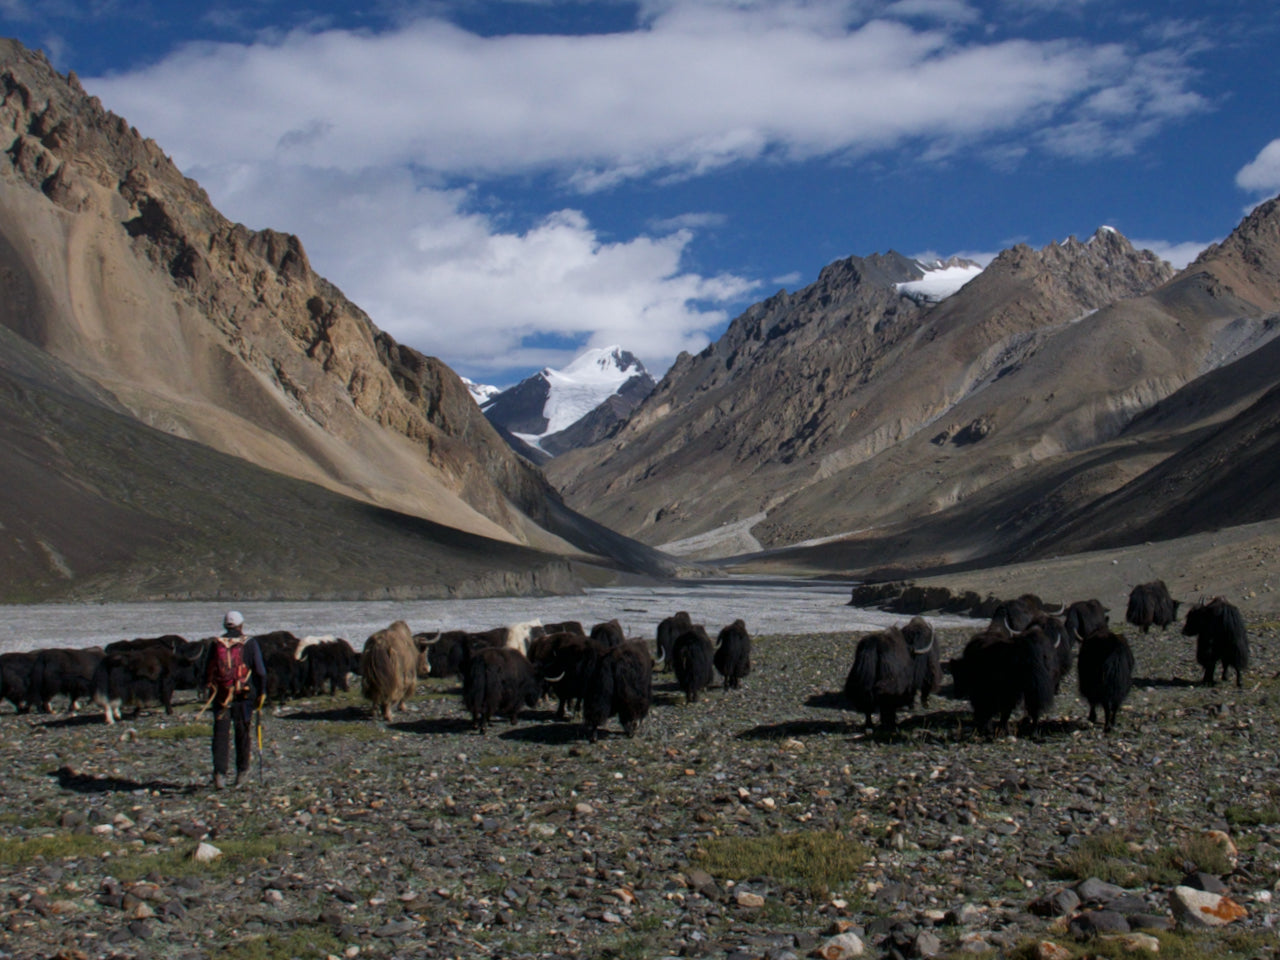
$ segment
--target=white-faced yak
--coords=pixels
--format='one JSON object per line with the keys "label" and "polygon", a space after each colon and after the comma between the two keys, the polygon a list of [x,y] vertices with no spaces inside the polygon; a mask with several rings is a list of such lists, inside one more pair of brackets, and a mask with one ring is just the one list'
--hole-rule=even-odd
{"label": "white-faced yak", "polygon": [[692,629],[679,636],[675,642],[672,655],[673,667],[678,686],[685,694],[687,704],[696,702],[701,691],[710,686],[713,678],[713,645],[701,625],[695,625]]}
{"label": "white-faced yak", "polygon": [[1110,732],[1119,710],[1130,690],[1135,662],[1133,652],[1124,637],[1108,631],[1094,631],[1082,641],[1078,658],[1078,679],[1080,693],[1090,705],[1089,722],[1096,722],[1096,708],[1102,706],[1104,714],[1104,732]]}
{"label": "white-faced yak", "polygon": [[913,705],[918,693],[923,704],[927,704],[928,695],[937,690],[941,682],[939,655],[932,628],[923,618],[915,617],[903,628],[894,627],[862,638],[856,647],[854,663],[846,679],[844,693],[855,709],[864,713],[867,725],[871,725],[873,712],[879,711],[881,730],[888,732],[896,730],[896,711]]}
{"label": "white-faced yak", "polygon": [[1138,585],[1131,590],[1128,600],[1125,617],[1126,622],[1141,629],[1145,635],[1153,625],[1163,630],[1178,619],[1177,609],[1181,602],[1173,600],[1163,580],[1156,580],[1151,582]]}
{"label": "white-faced yak", "polygon": [[750,654],[751,646],[751,639],[742,619],[738,619],[720,630],[714,649],[713,665],[723,678],[723,689],[738,689],[741,679],[749,675],[751,668]]}
{"label": "white-faced yak", "polygon": [[1222,679],[1226,681],[1228,668],[1234,668],[1237,688],[1242,685],[1242,673],[1248,668],[1249,646],[1243,618],[1239,610],[1220,596],[1208,601],[1199,603],[1188,612],[1182,631],[1183,636],[1197,636],[1196,657],[1198,664],[1204,668],[1203,684],[1213,686],[1215,668],[1218,663],[1222,663]]}
{"label": "white-faced yak", "polygon": [[376,713],[380,712],[384,720],[390,722],[392,709],[403,710],[405,702],[413,695],[416,689],[420,653],[407,624],[401,619],[367,638],[362,652],[360,667],[363,696],[373,704]]}

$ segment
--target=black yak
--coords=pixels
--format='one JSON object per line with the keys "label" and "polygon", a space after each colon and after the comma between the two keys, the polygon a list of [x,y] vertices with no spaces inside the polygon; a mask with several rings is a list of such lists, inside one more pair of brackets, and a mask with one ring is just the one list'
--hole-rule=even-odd
{"label": "black yak", "polygon": [[1078,678],[1080,693],[1090,705],[1089,722],[1096,722],[1096,707],[1101,706],[1104,712],[1104,732],[1109,732],[1114,723],[1120,707],[1126,698],[1131,687],[1135,661],[1133,653],[1125,638],[1107,630],[1091,632],[1081,643],[1078,659]]}
{"label": "black yak", "polygon": [[720,631],[714,648],[713,665],[723,678],[723,689],[738,689],[741,680],[749,675],[751,668],[750,653],[751,639],[742,619],[738,619]]}
{"label": "black yak", "polygon": [[678,686],[685,694],[687,703],[696,702],[700,692],[711,684],[713,676],[713,647],[704,629],[698,624],[677,638],[673,648],[672,661]]}
{"label": "black yak", "polygon": [[1136,586],[1131,590],[1128,600],[1125,617],[1126,622],[1141,629],[1145,635],[1153,625],[1163,630],[1178,619],[1177,609],[1181,602],[1173,600],[1165,584],[1161,579]]}
{"label": "black yak", "polygon": [[1027,629],[1038,615],[1042,613],[1052,616],[1059,616],[1064,612],[1065,606],[1059,603],[1056,609],[1046,606],[1039,596],[1027,593],[1014,600],[1002,602],[996,609],[992,617],[992,625],[1003,625],[1008,632],[1017,633]]}
{"label": "black yak", "polygon": [[0,654],[0,698],[9,700],[18,713],[27,713],[35,701],[32,695],[32,676],[35,660],[35,654],[31,652],[12,652]]}
{"label": "black yak", "polygon": [[1020,703],[1025,711],[1025,723],[1034,727],[1051,706],[1061,679],[1060,646],[1042,624],[1032,623],[1028,629],[1010,636],[1006,630],[994,624],[968,642],[960,659],[951,661],[949,667],[954,677],[956,695],[970,699],[978,729],[988,733],[998,717],[998,727],[1004,730],[1013,711]]}
{"label": "black yak", "polygon": [[559,704],[555,719],[565,721],[567,712],[576,712],[576,705],[581,703],[587,683],[587,677],[595,670],[595,663],[607,649],[604,645],[585,636],[570,632],[557,632],[537,638],[530,644],[529,659],[542,679],[545,689],[557,698]]}
{"label": "black yak", "polygon": [[485,734],[487,726],[495,716],[506,716],[513,725],[522,709],[536,706],[542,695],[542,682],[530,661],[520,651],[506,647],[482,648],[469,660],[463,679],[463,704],[481,734]]}
{"label": "black yak", "polygon": [[597,740],[599,728],[605,724],[611,716],[617,716],[627,737],[634,736],[640,722],[648,714],[652,697],[651,681],[653,661],[644,642],[627,642],[617,646],[601,650],[599,656],[595,657],[586,676],[583,697],[583,719],[593,743]]}
{"label": "black yak", "polygon": [[1068,606],[1064,620],[1064,625],[1069,636],[1077,643],[1096,633],[1106,633],[1109,628],[1109,611],[1097,598],[1083,601],[1076,601]]}
{"label": "black yak", "polygon": [[121,708],[125,705],[134,706],[135,714],[142,704],[152,702],[162,704],[167,714],[172,714],[172,699],[174,691],[174,664],[176,655],[166,644],[118,649],[108,651],[98,663],[94,676],[94,702],[103,709],[105,721],[110,724],[121,718]]}
{"label": "black yak", "polygon": [[947,666],[953,677],[955,695],[970,700],[977,729],[987,734],[995,723],[1003,730],[1021,698],[1020,685],[1018,681],[1017,654],[1012,637],[1004,629],[993,624],[967,642],[960,658],[950,661]]}
{"label": "black yak", "polygon": [[31,702],[38,704],[42,712],[53,713],[51,702],[55,696],[63,695],[68,698],[68,712],[74,712],[79,700],[90,700],[94,691],[94,674],[105,653],[101,647],[77,649],[48,648],[35,651],[29,695]]}
{"label": "black yak", "polygon": [[625,643],[627,639],[618,620],[614,619],[594,625],[590,632],[590,639],[597,641],[607,647],[615,647]]}
{"label": "black yak", "polygon": [[922,704],[927,704],[928,695],[940,686],[941,677],[938,651],[932,628],[923,618],[915,617],[903,628],[891,627],[884,631],[866,636],[857,644],[854,663],[846,679],[844,691],[854,708],[864,713],[868,726],[872,721],[872,713],[879,710],[881,730],[890,731],[896,729],[896,711],[912,705],[919,693]]}
{"label": "black yak", "polygon": [[1183,636],[1196,636],[1196,660],[1204,669],[1203,684],[1213,686],[1216,664],[1222,662],[1222,680],[1227,680],[1228,667],[1235,670],[1237,688],[1242,685],[1242,672],[1248,668],[1249,648],[1243,617],[1238,609],[1221,597],[1216,597],[1206,603],[1202,601],[1188,612],[1182,631]]}
{"label": "black yak", "polygon": [[659,661],[663,664],[663,671],[670,671],[673,667],[673,652],[676,639],[681,635],[693,629],[693,624],[688,612],[680,611],[670,617],[666,618],[659,623],[656,633],[656,643]]}

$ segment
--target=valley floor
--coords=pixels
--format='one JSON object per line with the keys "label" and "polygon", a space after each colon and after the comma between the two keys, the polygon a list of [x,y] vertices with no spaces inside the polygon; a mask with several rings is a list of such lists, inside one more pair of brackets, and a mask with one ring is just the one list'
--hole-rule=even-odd
{"label": "valley floor", "polygon": [[[1088,723],[1070,677],[1045,728],[1035,736],[975,737],[967,704],[941,696],[889,738],[867,732],[838,695],[852,658],[853,635],[773,635],[756,639],[753,672],[739,691],[712,690],[688,705],[667,674],[656,675],[654,708],[633,740],[616,730],[590,745],[577,724],[556,722],[547,706],[481,737],[462,714],[455,680],[427,680],[407,712],[387,726],[373,720],[355,692],[289,704],[265,719],[265,749],[244,786],[219,792],[209,789],[209,729],[188,702],[172,717],[151,710],[110,729],[97,716],[0,715],[0,737],[8,773],[0,814],[0,958],[573,957],[699,956],[782,960],[809,954],[846,928],[866,943],[869,955],[1028,956],[1031,945],[1049,938],[1077,956],[1120,949],[1068,933],[1069,896],[1039,912],[1032,905],[1092,877],[1108,882],[1092,891],[1135,924],[1170,925],[1169,892],[1192,869],[1219,877],[1248,916],[1215,931],[1155,930],[1162,956],[1277,957],[1280,884],[1280,627],[1251,622],[1254,664],[1243,686],[1197,687],[1190,642],[1174,634],[1133,637],[1139,680],[1110,736]],[[943,658],[957,654],[968,633],[945,631]],[[191,859],[202,840],[223,851],[211,865]],[[1228,833],[1238,853],[1233,863],[1206,830]]]}

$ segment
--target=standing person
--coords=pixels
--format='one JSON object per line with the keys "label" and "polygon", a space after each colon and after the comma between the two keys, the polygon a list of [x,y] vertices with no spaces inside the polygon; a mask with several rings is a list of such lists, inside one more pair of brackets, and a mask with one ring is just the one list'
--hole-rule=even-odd
{"label": "standing person", "polygon": [[231,729],[234,724],[236,764],[235,786],[251,765],[251,722],[253,711],[261,708],[266,689],[266,669],[258,641],[245,633],[243,616],[233,609],[224,616],[224,633],[213,641],[205,678],[212,690],[213,720],[212,751],[214,771],[213,782],[214,789],[223,789],[226,785],[230,754]]}

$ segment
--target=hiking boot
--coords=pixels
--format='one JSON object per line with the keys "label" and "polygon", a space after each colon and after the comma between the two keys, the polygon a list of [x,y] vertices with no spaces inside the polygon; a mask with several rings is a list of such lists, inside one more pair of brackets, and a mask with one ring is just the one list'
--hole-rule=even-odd
{"label": "hiking boot", "polygon": [[226,777],[223,773],[215,772],[213,779],[213,788],[220,791],[226,787]]}

